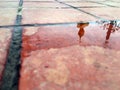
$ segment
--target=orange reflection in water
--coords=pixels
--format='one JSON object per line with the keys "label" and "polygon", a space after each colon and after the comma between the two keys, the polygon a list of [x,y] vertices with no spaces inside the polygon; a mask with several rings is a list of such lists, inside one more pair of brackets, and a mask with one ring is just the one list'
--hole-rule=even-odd
{"label": "orange reflection in water", "polygon": [[85,32],[84,28],[90,24],[88,23],[78,23],[77,26],[77,28],[79,28],[78,34],[79,36],[79,42],[81,42],[81,38],[83,37]]}

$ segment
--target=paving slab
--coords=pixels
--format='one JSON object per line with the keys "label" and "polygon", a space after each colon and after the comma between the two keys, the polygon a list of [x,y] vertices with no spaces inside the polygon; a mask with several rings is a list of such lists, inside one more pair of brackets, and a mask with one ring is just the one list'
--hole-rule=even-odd
{"label": "paving slab", "polygon": [[7,8],[17,8],[18,6],[18,2],[0,2],[0,8],[4,8],[2,9]]}
{"label": "paving slab", "polygon": [[71,5],[75,7],[88,6],[106,6],[104,5],[95,3],[87,2],[78,2],[80,3],[76,2],[75,3],[71,2],[73,3],[65,3]]}
{"label": "paving slab", "polygon": [[118,0],[111,0],[112,2],[116,2],[120,3],[120,1]]}
{"label": "paving slab", "polygon": [[116,2],[104,2],[104,4],[112,5],[113,6],[120,7],[120,3]]}
{"label": "paving slab", "polygon": [[101,8],[103,9],[99,8],[83,8],[81,9],[87,12],[91,13],[98,16],[107,20],[119,20],[120,18],[119,13],[120,9],[118,8],[114,8],[110,7],[112,8]]}
{"label": "paving slab", "polygon": [[119,60],[120,56],[120,46],[119,48],[120,40],[120,29],[115,29],[114,24],[103,23],[99,25],[88,23],[77,23],[79,24],[63,25],[32,27],[28,27],[24,28],[23,35],[22,51],[21,55],[22,57],[22,61],[20,75],[19,90],[73,90],[119,90],[120,88],[120,71],[119,73],[120,64]]}
{"label": "paving slab", "polygon": [[43,8],[41,7],[45,8],[46,6],[46,8],[57,7],[59,8],[64,7],[69,7],[62,4],[55,2],[24,2],[23,7],[24,8]]}
{"label": "paving slab", "polygon": [[90,21],[94,21],[99,20],[89,15],[85,14],[82,12],[76,11],[78,10],[70,9],[23,9],[23,18],[22,22],[23,24],[27,24],[34,23],[32,24],[37,23],[60,23],[69,22],[73,22],[88,21],[88,20]]}
{"label": "paving slab", "polygon": [[103,2],[119,2],[119,0],[89,0],[87,1],[92,1]]}
{"label": "paving slab", "polygon": [[5,1],[1,0],[0,1],[1,2],[14,2],[14,1],[18,2],[18,0],[3,0]]}
{"label": "paving slab", "polygon": [[26,1],[38,1],[49,2],[54,2],[56,0],[23,0]]}
{"label": "paving slab", "polygon": [[12,31],[9,29],[0,29],[0,83],[1,85],[2,76],[5,65],[6,60],[9,48],[10,41],[11,39]]}
{"label": "paving slab", "polygon": [[[23,5],[20,7],[18,6],[19,0],[0,0],[0,17],[1,15],[0,24],[0,83],[1,85],[2,75],[8,53],[9,46],[11,38],[12,30],[6,27],[6,25],[10,25],[10,27],[15,28],[15,32],[19,32],[14,36],[18,36],[13,40],[13,46],[9,49],[16,48],[14,53],[10,51],[10,55],[14,55],[15,51],[18,54],[15,54],[14,61],[21,59],[21,70],[19,71],[19,62],[17,62],[16,68],[12,69],[8,71],[13,70],[13,77],[11,73],[10,80],[12,81],[19,78],[19,90],[120,90],[120,71],[119,73],[120,64],[119,60],[120,56],[120,23],[119,18],[120,20],[119,10],[120,12],[119,4],[120,0],[23,0]],[[20,12],[18,17],[18,21],[19,25],[13,27],[16,21],[17,12],[19,7]],[[17,88],[18,85],[16,81],[7,86],[14,86]],[[20,25],[20,30],[23,29],[22,37],[21,35],[21,31],[17,31],[17,27]],[[22,47],[21,54],[19,51],[21,47],[22,43]],[[97,21],[102,19],[106,20],[108,21]],[[20,20],[22,16],[22,24]],[[18,74],[20,71],[20,79]],[[3,26],[7,29],[3,29],[2,27]],[[8,83],[10,82],[5,78]],[[23,39],[21,43],[21,38]]]}
{"label": "paving slab", "polygon": [[1,18],[0,23],[1,27],[3,25],[13,25],[15,22],[17,13],[17,9],[11,8],[3,8],[5,9],[1,8],[0,9],[0,14]]}
{"label": "paving slab", "polygon": [[66,2],[70,2],[68,1],[73,2],[71,1],[76,2],[81,2],[94,1],[101,2],[102,1],[102,2],[107,0],[60,0],[58,1]]}

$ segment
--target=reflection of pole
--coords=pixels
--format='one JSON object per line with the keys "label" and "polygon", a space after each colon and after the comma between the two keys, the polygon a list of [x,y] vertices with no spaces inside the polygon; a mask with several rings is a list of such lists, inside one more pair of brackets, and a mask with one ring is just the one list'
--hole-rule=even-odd
{"label": "reflection of pole", "polygon": [[111,21],[107,32],[106,39],[106,43],[107,43],[109,39],[113,28],[114,22],[115,21]]}

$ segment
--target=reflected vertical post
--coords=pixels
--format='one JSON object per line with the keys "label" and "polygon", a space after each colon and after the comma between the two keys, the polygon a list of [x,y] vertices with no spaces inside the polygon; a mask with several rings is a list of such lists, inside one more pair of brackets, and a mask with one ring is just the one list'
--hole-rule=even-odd
{"label": "reflected vertical post", "polygon": [[114,21],[111,21],[109,25],[108,30],[106,34],[106,39],[105,43],[108,43],[108,41],[112,32],[114,23]]}

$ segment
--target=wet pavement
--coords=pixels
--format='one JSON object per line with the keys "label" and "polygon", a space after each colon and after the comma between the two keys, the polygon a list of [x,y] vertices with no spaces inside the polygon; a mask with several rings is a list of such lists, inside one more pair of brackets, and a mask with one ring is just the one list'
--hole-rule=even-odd
{"label": "wet pavement", "polygon": [[2,75],[4,68],[5,64],[8,51],[9,47],[10,40],[11,38],[12,31],[9,29],[0,29],[0,35],[1,33],[0,38],[0,84],[2,79]]}
{"label": "wet pavement", "polygon": [[120,15],[120,1],[118,0],[56,0],[10,0],[0,0],[0,13],[1,17],[0,24],[0,77],[0,90],[120,90],[120,70],[119,72],[120,64],[119,60],[120,58]]}

